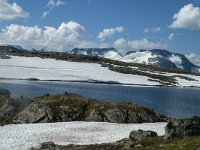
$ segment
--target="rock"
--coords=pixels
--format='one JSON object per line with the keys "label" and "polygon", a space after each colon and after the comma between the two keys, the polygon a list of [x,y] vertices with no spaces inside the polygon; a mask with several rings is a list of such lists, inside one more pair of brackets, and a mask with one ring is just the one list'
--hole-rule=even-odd
{"label": "rock", "polygon": [[28,106],[16,115],[13,120],[13,123],[40,123],[57,122],[80,121],[89,121],[102,122],[125,123],[133,123],[152,122],[156,122],[163,121],[167,118],[160,115],[145,107],[140,106],[132,104],[101,101],[97,101],[92,99],[87,99],[78,95],[69,93],[65,94],[55,95],[46,95],[41,97],[33,98]]}
{"label": "rock", "polygon": [[91,112],[88,112],[90,113],[86,116],[85,121],[93,121],[96,120],[94,121],[99,122],[103,121],[103,117],[101,115],[97,110],[93,109],[92,108]]}
{"label": "rock", "polygon": [[129,136],[129,138],[133,141],[141,141],[147,138],[148,137],[156,137],[157,135],[157,133],[152,131],[147,130],[149,131],[138,130],[138,131],[133,130],[133,132],[132,130]]}
{"label": "rock", "polygon": [[5,96],[10,97],[10,93],[11,94],[9,91],[2,88],[0,88],[0,96]]}
{"label": "rock", "polygon": [[195,116],[195,117],[188,119],[183,119],[170,121],[166,126],[165,129],[165,139],[168,139],[181,138],[185,136],[200,136],[200,118]]}
{"label": "rock", "polygon": [[123,139],[122,139],[118,141],[117,141],[113,144],[119,145],[124,149],[128,149],[134,147],[135,143],[134,141],[133,141],[129,138],[125,138]]}
{"label": "rock", "polygon": [[103,114],[106,116],[107,120],[109,120],[109,122],[118,123],[124,123],[128,121],[126,121],[127,119],[126,113],[124,113],[121,109],[116,107],[117,108],[109,109]]}
{"label": "rock", "polygon": [[[56,150],[56,146],[57,147],[53,142],[44,142],[46,143],[42,143],[39,149],[44,150]],[[31,150],[39,150],[36,148],[31,148]]]}

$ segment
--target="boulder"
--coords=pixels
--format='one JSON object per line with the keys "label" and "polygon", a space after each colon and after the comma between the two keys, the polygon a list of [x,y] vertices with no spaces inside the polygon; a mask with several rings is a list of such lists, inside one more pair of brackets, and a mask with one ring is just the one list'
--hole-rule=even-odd
{"label": "boulder", "polygon": [[187,119],[174,120],[169,122],[166,126],[165,129],[165,138],[168,139],[181,138],[185,136],[200,136],[200,118],[195,116],[196,117],[194,117]]}
{"label": "boulder", "polygon": [[149,137],[156,137],[157,135],[157,133],[152,131],[147,130],[149,131],[138,130],[138,131],[133,130],[133,132],[132,130],[129,136],[129,138],[133,141],[141,141]]}

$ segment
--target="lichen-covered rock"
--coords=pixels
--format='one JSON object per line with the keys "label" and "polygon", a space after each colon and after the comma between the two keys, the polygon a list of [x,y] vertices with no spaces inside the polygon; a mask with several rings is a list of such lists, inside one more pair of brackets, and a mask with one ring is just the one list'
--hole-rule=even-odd
{"label": "lichen-covered rock", "polygon": [[128,118],[127,113],[123,112],[120,108],[116,107],[114,108],[112,108],[105,111],[104,114],[109,122],[118,123],[123,123],[127,122],[127,116]]}
{"label": "lichen-covered rock", "polygon": [[135,130],[131,131],[131,132],[129,136],[129,138],[133,141],[141,141],[149,137],[156,137],[157,135],[157,133],[153,131],[148,131],[150,130],[146,131],[140,130],[136,131]]}
{"label": "lichen-covered rock", "polygon": [[168,139],[181,138],[185,136],[200,136],[200,118],[198,117],[192,117],[194,118],[184,119],[170,121],[166,126],[165,129],[165,138]]}
{"label": "lichen-covered rock", "polygon": [[93,109],[89,112],[88,110],[89,113],[88,114],[87,116],[86,114],[85,121],[94,121],[95,120],[97,122],[101,122],[105,119],[104,118],[97,110]]}
{"label": "lichen-covered rock", "polygon": [[119,103],[103,101],[98,101],[91,99],[87,99],[78,95],[74,94],[64,93],[66,94],[44,96],[32,99],[29,105],[22,111],[17,114],[13,119],[13,123],[31,123],[56,122],[79,121],[91,121],[102,122],[125,123],[133,123],[152,122],[156,122],[163,121],[167,118],[160,115],[145,107],[133,104],[123,103]]}

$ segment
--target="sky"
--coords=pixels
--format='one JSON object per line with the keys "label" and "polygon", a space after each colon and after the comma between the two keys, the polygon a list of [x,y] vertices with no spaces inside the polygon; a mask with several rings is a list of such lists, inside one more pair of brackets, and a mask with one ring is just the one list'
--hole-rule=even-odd
{"label": "sky", "polygon": [[84,48],[89,47],[114,47],[119,51],[123,53],[130,50],[147,49],[153,49],[157,48],[164,49],[174,52],[185,54],[190,59],[200,64],[200,1],[198,0],[144,0],[33,0],[0,0],[0,44],[3,45],[7,44],[16,45],[20,45],[24,48],[29,49],[45,49],[51,51],[67,51],[72,49],[75,47],[80,47]]}

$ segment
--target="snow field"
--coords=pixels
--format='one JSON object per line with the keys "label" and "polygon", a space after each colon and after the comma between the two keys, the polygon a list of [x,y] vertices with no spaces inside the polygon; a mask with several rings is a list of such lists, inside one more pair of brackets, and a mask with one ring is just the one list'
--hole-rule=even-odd
{"label": "snow field", "polygon": [[151,130],[157,132],[158,135],[164,135],[164,128],[166,125],[166,123],[153,123],[131,124],[122,124],[102,122],[62,122],[58,123],[52,123],[30,124],[21,124],[1,126],[0,129],[0,150],[27,150],[33,147],[39,147],[41,143],[51,141],[55,143],[60,145],[75,144],[84,144],[107,143],[114,142],[124,138],[127,138],[132,130],[136,130],[140,129],[145,130]]}

